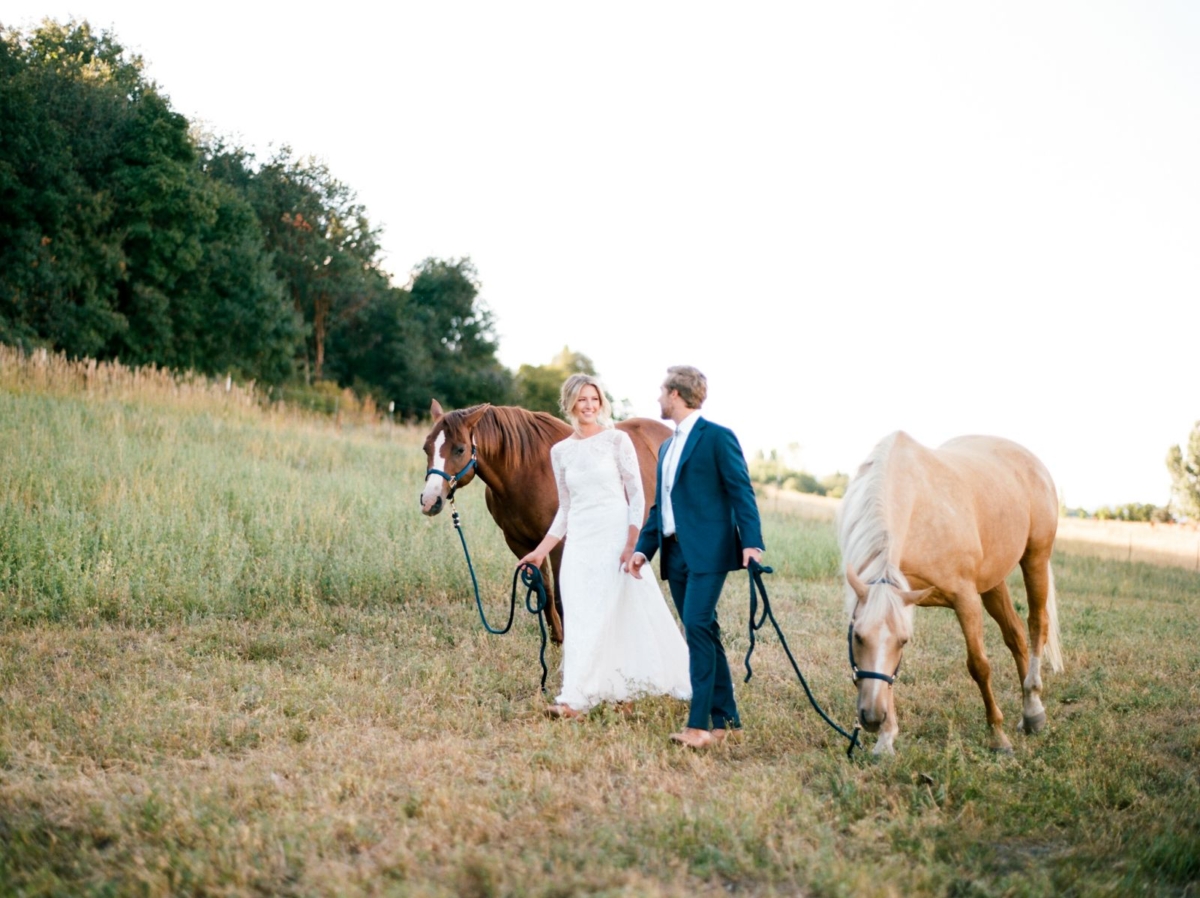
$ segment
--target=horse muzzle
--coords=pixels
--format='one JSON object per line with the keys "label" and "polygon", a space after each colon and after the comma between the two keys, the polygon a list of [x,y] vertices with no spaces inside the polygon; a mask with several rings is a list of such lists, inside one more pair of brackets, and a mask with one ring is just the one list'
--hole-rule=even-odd
{"label": "horse muzzle", "polygon": [[442,495],[434,495],[431,500],[423,494],[420,499],[422,514],[429,516],[434,516],[440,513],[444,505],[444,501]]}
{"label": "horse muzzle", "polygon": [[863,729],[871,733],[877,733],[886,720],[888,715],[886,708],[881,710],[873,706],[867,706],[859,705],[858,712],[859,721]]}

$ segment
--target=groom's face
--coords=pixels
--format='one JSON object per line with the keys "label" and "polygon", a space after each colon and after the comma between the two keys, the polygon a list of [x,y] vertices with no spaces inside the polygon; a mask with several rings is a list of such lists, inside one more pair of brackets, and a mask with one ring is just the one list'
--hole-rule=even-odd
{"label": "groom's face", "polygon": [[677,403],[681,401],[678,392],[674,390],[669,390],[665,382],[660,389],[659,404],[660,404],[661,418],[664,420],[672,419]]}

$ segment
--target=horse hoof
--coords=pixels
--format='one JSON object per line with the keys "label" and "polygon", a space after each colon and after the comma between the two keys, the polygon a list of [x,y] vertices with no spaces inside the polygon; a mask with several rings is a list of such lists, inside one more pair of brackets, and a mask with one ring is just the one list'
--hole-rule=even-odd
{"label": "horse hoof", "polygon": [[1022,731],[1028,735],[1039,733],[1045,726],[1046,722],[1046,714],[1043,712],[1032,717],[1024,717],[1022,723]]}

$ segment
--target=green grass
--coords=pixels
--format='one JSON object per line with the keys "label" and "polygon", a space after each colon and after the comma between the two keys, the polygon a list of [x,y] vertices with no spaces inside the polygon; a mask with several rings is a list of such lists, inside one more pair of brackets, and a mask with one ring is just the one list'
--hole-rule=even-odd
{"label": "green grass", "polygon": [[[480,628],[459,543],[448,517],[422,518],[417,499],[424,470],[420,431],[373,426],[337,427],[201,388],[179,396],[164,388],[85,389],[42,382],[0,364],[0,895],[653,895],[718,894],[848,896],[1191,895],[1200,889],[1199,577],[1188,571],[1057,554],[1055,561],[1066,672],[1047,675],[1048,730],[1033,739],[1013,735],[1014,757],[992,756],[978,692],[966,673],[962,636],[950,612],[922,608],[896,689],[901,728],[896,759],[844,758],[844,742],[811,711],[772,632],[761,632],[750,684],[737,683],[747,739],[708,756],[677,750],[666,737],[684,721],[684,705],[664,697],[638,702],[632,717],[601,708],[577,725],[542,718],[536,621],[522,611],[511,635],[490,637]],[[765,520],[772,605],[815,693],[835,719],[848,724],[855,700],[846,663],[837,549],[831,526],[769,509]],[[461,491],[458,505],[491,617],[505,614],[513,561],[486,512],[478,483]],[[729,654],[738,672],[746,649],[747,580],[731,575],[721,607]],[[1020,688],[996,627],[985,632],[1009,729],[1020,719]]]}

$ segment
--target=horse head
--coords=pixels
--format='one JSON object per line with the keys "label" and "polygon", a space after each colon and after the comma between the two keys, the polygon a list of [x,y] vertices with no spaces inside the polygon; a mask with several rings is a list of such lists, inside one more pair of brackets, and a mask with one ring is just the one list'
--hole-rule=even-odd
{"label": "horse head", "polygon": [[475,477],[477,463],[474,431],[475,425],[490,407],[487,403],[468,409],[445,413],[437,400],[433,400],[431,409],[434,425],[424,441],[424,448],[427,458],[427,473],[424,487],[420,498],[422,513],[431,516],[440,513],[445,501],[452,498],[454,491],[468,483]]}
{"label": "horse head", "polygon": [[911,590],[898,570],[891,569],[884,575],[864,583],[859,574],[849,564],[846,569],[846,581],[853,593],[853,603],[847,635],[849,661],[858,691],[858,718],[863,728],[873,733],[884,727],[885,734],[894,734],[896,727],[892,686],[899,669],[904,647],[913,633],[913,607],[934,589]]}

